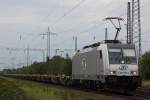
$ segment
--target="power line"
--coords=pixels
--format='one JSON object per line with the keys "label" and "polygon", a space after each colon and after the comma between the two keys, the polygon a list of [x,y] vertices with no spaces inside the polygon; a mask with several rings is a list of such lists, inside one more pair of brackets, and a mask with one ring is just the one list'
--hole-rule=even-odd
{"label": "power line", "polygon": [[[54,24],[58,22],[57,21],[59,22],[59,21],[69,14],[75,9],[79,6],[82,4],[80,3],[82,3],[86,0],[81,0],[78,4],[71,9],[66,13],[57,20],[56,20],[56,22],[53,24],[56,25]],[[90,30],[88,29],[82,32],[79,33],[84,33]],[[93,29],[92,27],[91,29]],[[31,40],[33,40],[32,38]],[[111,4],[111,3],[110,2],[110,4]]]}
{"label": "power line", "polygon": [[[116,8],[110,11],[108,12],[110,13],[115,11],[113,10],[117,10],[119,8],[122,7],[122,3],[119,7],[117,7],[117,9]],[[74,29],[72,28],[67,30],[65,30],[58,33],[63,33]],[[88,23],[89,24],[93,23],[99,20],[100,19],[97,19]],[[113,0],[108,4],[107,3],[106,7],[111,7],[108,5],[111,5],[113,1]],[[84,33],[86,32],[90,29],[86,29],[88,30],[85,30],[85,32],[84,31],[79,33]],[[90,31],[92,29],[91,27]],[[105,7],[104,6],[104,8],[105,8]],[[95,26],[94,25],[94,27],[95,27]]]}
{"label": "power line", "polygon": [[[32,43],[33,44],[36,39],[39,39],[37,38],[41,35],[40,34],[36,34],[32,37],[30,37],[30,39],[26,41],[26,44],[31,44]],[[27,40],[26,39],[27,37],[28,39],[28,36],[34,35],[32,33],[29,33],[25,34],[23,35],[23,34],[19,34],[19,41]],[[25,37],[24,39],[24,35],[25,35]],[[31,43],[31,41],[32,41],[32,42]]]}
{"label": "power line", "polygon": [[[71,12],[74,11],[76,8],[78,8],[85,0],[81,0],[78,4],[75,5],[73,8],[72,8],[67,12],[59,18],[52,25],[52,26],[56,25],[59,21],[61,21],[64,17],[66,17],[67,15],[70,14]],[[28,42],[33,41],[33,39],[35,39],[38,36],[34,37]],[[46,16],[46,19],[49,15]],[[44,18],[43,20],[45,20]],[[38,35],[39,36],[39,35]]]}
{"label": "power line", "polygon": [[[69,14],[79,6],[82,4],[80,3],[82,3],[86,0],[82,0],[72,8],[66,13],[59,18],[52,24],[56,24],[57,22],[56,21],[63,19],[63,16],[65,17],[66,16]],[[39,22],[41,23],[47,19],[52,13],[50,13],[45,17]],[[40,23],[37,27],[36,25],[37,29],[40,29],[41,25]],[[55,11],[54,9],[53,11]]]}
{"label": "power line", "polygon": [[3,49],[10,51],[25,51],[23,52],[27,51],[27,67],[29,65],[30,57],[30,51],[34,51],[41,52],[42,53],[43,61],[44,63],[45,59],[45,49],[40,49],[30,48],[29,46],[26,48],[10,48],[8,47]]}
{"label": "power line", "polygon": [[[98,18],[94,20],[89,22],[90,23],[85,23],[87,24],[88,24],[88,25],[97,21],[100,19],[100,15]],[[57,33],[62,33],[75,29],[73,28],[69,28],[71,29],[61,31]],[[111,3],[112,5],[113,0],[108,4],[103,8],[107,7],[110,7]],[[114,10],[109,11],[109,13],[114,12],[112,11],[117,9],[112,9]],[[105,16],[104,14],[103,18]],[[119,8],[118,6],[117,10],[118,8]],[[120,4],[120,6],[121,6],[121,5]],[[80,24],[81,24],[81,23],[80,22]]]}
{"label": "power line", "polygon": [[[55,25],[65,17],[68,15],[82,4],[85,0],[82,0],[72,8],[67,12],[55,21],[52,25],[53,27]],[[36,39],[37,35],[36,37],[33,37],[28,43],[31,41],[34,41],[32,40]],[[105,6],[109,6],[111,3],[112,1],[113,3],[113,0],[108,4]],[[91,22],[89,23],[91,23],[95,22],[93,21]],[[46,17],[47,18],[49,15]],[[63,32],[58,32],[61,33]],[[66,31],[65,30],[65,32],[66,32]],[[38,36],[39,36],[39,35],[38,34]]]}
{"label": "power line", "polygon": [[[68,15],[65,15],[65,14],[63,15],[64,17]],[[83,32],[79,32],[79,33],[83,33]],[[87,32],[88,30],[84,32]],[[61,32],[59,32],[60,34]],[[84,1],[84,0],[81,1]],[[70,14],[71,12],[69,14]],[[62,18],[62,19],[64,19]],[[57,22],[56,23],[57,24]],[[70,10],[69,10],[70,11]],[[64,15],[65,15],[65,16]],[[61,19],[60,19],[61,20]],[[58,22],[59,22],[59,21]]]}
{"label": "power line", "polygon": [[67,12],[55,21],[52,25],[53,27],[55,25],[65,17],[68,15],[81,5],[85,0],[82,0],[72,8]]}
{"label": "power line", "polygon": [[[76,4],[76,5],[63,15],[55,21],[52,25],[55,24],[61,20],[68,15],[82,4],[85,0],[81,0],[80,2]],[[112,4],[111,3],[114,1],[112,0],[111,2],[104,7],[105,8],[106,7],[110,7],[108,6]],[[47,15],[43,20],[45,20],[47,17],[48,19],[48,17],[51,13]],[[42,21],[41,20],[41,22],[42,22]]]}
{"label": "power line", "polygon": [[[99,25],[95,26],[93,26],[85,30],[78,32],[77,31],[77,36],[78,36],[82,35],[95,28],[98,28]],[[62,43],[66,41],[73,36],[70,36],[66,38],[62,41],[60,42]],[[56,44],[54,45],[56,46],[60,44],[58,43]],[[100,25],[102,25],[101,23]],[[101,27],[101,29],[102,29],[102,28]]]}

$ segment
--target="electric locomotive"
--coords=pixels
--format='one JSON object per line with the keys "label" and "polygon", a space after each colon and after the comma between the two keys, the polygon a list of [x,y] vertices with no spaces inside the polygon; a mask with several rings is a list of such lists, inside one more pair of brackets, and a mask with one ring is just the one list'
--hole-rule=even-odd
{"label": "electric locomotive", "polygon": [[[87,46],[86,46],[82,49],[77,51],[72,60],[72,79],[76,81],[76,83],[81,84],[85,84],[83,85],[92,88],[98,88],[103,89],[107,88],[124,90],[125,91],[132,90],[134,91],[139,85],[140,78],[139,77],[138,57],[138,55],[135,44],[129,43],[123,43],[116,39],[121,29],[121,27],[115,27],[117,30],[117,32],[114,40],[106,40],[102,42],[97,43]],[[105,18],[109,20],[116,19],[118,20],[118,22],[123,19],[116,17],[112,17],[108,18]]]}
{"label": "electric locomotive", "polygon": [[73,58],[72,75],[73,80],[75,80],[81,84],[87,85],[91,87],[96,86],[93,88],[100,88],[98,87],[105,88],[115,88],[127,90],[134,90],[138,87],[139,79],[138,56],[137,58],[137,55],[135,45],[129,44],[123,44],[119,41],[109,40],[107,40],[101,43],[98,43],[88,46],[85,47],[81,50],[77,52]]}

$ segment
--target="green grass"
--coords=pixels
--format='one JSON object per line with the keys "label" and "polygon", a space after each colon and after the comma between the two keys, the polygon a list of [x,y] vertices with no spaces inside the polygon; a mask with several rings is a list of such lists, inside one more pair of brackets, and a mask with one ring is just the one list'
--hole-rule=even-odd
{"label": "green grass", "polygon": [[[108,98],[108,97],[100,95],[101,94],[96,94],[92,93],[84,92],[72,89],[67,88],[60,86],[46,84],[34,82],[21,80],[11,79],[13,81],[17,82],[17,84],[21,89],[25,91],[25,92],[29,98],[29,99],[34,100],[107,100]],[[90,99],[93,98],[95,99]]]}
{"label": "green grass", "polygon": [[[60,86],[47,84],[39,83],[31,81],[19,80],[15,79],[7,78],[0,77],[0,97],[8,97],[7,98],[7,100],[108,100],[113,99],[111,96],[108,96],[108,97],[104,95],[96,94],[93,93],[80,91],[64,87]],[[150,81],[143,81],[143,86],[150,86]],[[28,99],[27,99],[25,95],[27,95]],[[114,99],[115,100],[115,97]],[[1,98],[0,99],[1,100]]]}
{"label": "green grass", "polygon": [[[107,96],[99,94],[92,93],[88,92],[81,91],[68,88],[61,86],[47,84],[35,82],[32,81],[20,80],[8,78],[1,78],[0,76],[0,96],[10,97],[9,98],[8,100],[27,100],[27,99],[22,99],[23,97],[25,98],[24,93],[27,95],[28,99],[28,100],[109,100],[114,99],[114,100],[118,97],[114,98],[116,97]],[[143,81],[143,85],[146,86],[150,86],[150,81]]]}
{"label": "green grass", "polygon": [[4,99],[9,100],[27,100],[27,98],[26,98],[23,90],[18,87],[15,83],[6,79],[2,77],[0,77],[0,100],[2,99],[6,100]]}

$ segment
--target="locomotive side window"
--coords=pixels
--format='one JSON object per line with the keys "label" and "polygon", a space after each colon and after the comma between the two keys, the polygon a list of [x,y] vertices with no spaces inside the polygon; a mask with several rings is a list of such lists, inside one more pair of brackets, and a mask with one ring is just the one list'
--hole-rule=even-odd
{"label": "locomotive side window", "polygon": [[84,71],[86,68],[86,59],[84,57],[82,60],[82,65]]}
{"label": "locomotive side window", "polygon": [[100,59],[102,59],[102,51],[100,50],[99,54],[100,52]]}

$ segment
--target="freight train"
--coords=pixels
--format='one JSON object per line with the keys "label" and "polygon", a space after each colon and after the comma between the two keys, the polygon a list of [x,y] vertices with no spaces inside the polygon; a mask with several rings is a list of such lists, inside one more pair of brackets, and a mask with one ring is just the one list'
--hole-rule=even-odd
{"label": "freight train", "polygon": [[93,45],[86,46],[76,52],[72,59],[72,75],[68,76],[64,74],[58,75],[25,75],[15,74],[11,75],[7,74],[6,76],[22,79],[44,82],[48,83],[59,84],[69,86],[74,86],[87,88],[92,89],[100,90],[109,89],[113,89],[122,90],[125,92],[132,91],[136,90],[136,89],[139,85],[140,78],[139,75],[138,58],[135,45],[131,44],[124,44],[122,43],[118,40],[105,40],[105,41],[92,44]]}

